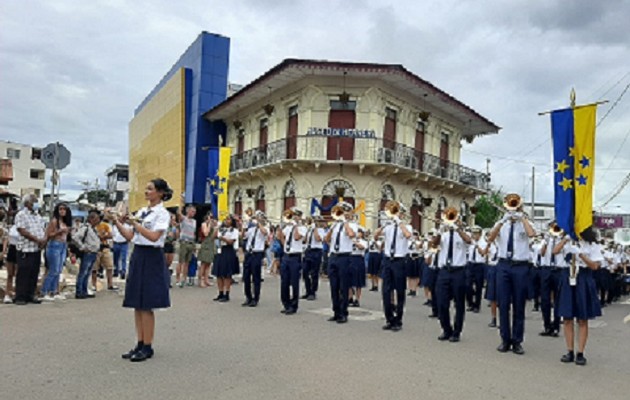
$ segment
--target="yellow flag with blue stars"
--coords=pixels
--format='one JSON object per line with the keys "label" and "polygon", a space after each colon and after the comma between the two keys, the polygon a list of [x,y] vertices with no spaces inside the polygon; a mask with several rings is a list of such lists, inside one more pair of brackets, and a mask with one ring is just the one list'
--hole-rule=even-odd
{"label": "yellow flag with blue stars", "polygon": [[557,224],[574,239],[579,237],[581,233],[592,226],[592,211],[593,207],[592,196],[594,179],[595,153],[595,133],[596,105],[587,105],[554,111],[551,114],[553,148],[554,178],[555,196],[554,200],[556,220]]}

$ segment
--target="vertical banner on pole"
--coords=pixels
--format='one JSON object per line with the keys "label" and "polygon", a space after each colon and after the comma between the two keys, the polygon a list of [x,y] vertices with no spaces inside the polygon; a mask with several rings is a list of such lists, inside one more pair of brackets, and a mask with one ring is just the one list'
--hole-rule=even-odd
{"label": "vertical banner on pole", "polygon": [[230,168],[231,148],[227,147],[220,147],[219,152],[218,185],[217,193],[218,195],[218,217],[222,220],[229,214],[228,193],[228,183]]}

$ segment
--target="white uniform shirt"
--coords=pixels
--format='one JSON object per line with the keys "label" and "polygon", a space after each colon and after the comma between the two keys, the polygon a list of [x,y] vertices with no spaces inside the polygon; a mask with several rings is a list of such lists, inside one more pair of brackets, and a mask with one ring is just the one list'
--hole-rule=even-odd
{"label": "white uniform shirt", "polygon": [[[450,265],[452,267],[462,267],[466,265],[467,257],[468,244],[463,240],[458,232],[454,230],[453,233],[453,244],[452,259]],[[450,243],[450,230],[445,232],[441,232],[441,236],[440,245],[441,249],[438,264],[439,269],[447,266],[448,251]]]}
{"label": "white uniform shirt", "polygon": [[497,246],[493,243],[491,243],[488,250],[488,255],[487,262],[489,266],[496,266],[498,262],[498,251]]}
{"label": "white uniform shirt", "polygon": [[382,250],[382,240],[370,240],[369,243],[369,252],[372,253],[380,253]]}
{"label": "white uniform shirt", "polygon": [[[236,250],[238,250],[239,242],[239,233],[237,229],[233,228],[220,228],[218,234],[217,238],[221,238],[221,237],[225,238],[229,240],[234,240],[232,247]],[[229,246],[224,242],[219,240],[219,246],[217,247],[219,255],[221,252],[220,250],[222,246]]]}
{"label": "white uniform shirt", "polygon": [[468,250],[469,254],[468,255],[468,261],[472,263],[485,263],[486,261],[485,257],[479,252],[480,249],[484,249],[487,245],[486,241],[482,238],[478,241],[473,241]]}
{"label": "white uniform shirt", "polygon": [[[401,228],[393,223],[384,227],[383,232],[385,238],[384,243],[384,255],[388,257],[406,257],[409,251],[409,239],[406,238]],[[395,249],[395,253],[391,254],[393,240],[395,231],[397,232],[396,237]],[[411,225],[407,224],[405,226],[408,232],[412,232],[413,229]]]}
{"label": "white uniform shirt", "polygon": [[565,264],[561,253],[552,258],[553,250],[561,241],[563,239],[556,237],[551,236],[545,239],[541,244],[543,247],[546,245],[545,251],[541,258],[541,266],[552,267],[559,267]]}
{"label": "white uniform shirt", "polygon": [[319,250],[323,249],[323,242],[320,240],[318,241],[315,235],[316,230],[321,240],[325,235],[325,229],[318,227],[312,229],[308,229],[305,239],[305,243],[304,250],[311,249],[319,249]]}
{"label": "white uniform shirt", "polygon": [[[125,237],[121,234],[116,225],[114,225],[113,228],[112,232],[113,240],[114,243],[127,243],[127,241]],[[130,230],[134,228],[129,224],[124,222],[123,226],[124,228]]]}
{"label": "white uniform shirt", "polygon": [[[591,243],[580,241],[579,250],[580,254],[586,255],[591,261],[600,263],[600,268],[605,262],[604,257],[603,257],[600,245],[596,243]],[[579,257],[576,258],[577,265],[581,268],[587,268],[586,263]]]}
{"label": "white uniform shirt", "polygon": [[[610,270],[611,271],[615,269],[615,265],[614,254],[609,250],[602,250],[602,255],[604,259],[604,260],[600,266],[601,268]],[[609,263],[608,260],[612,260]]]}
{"label": "white uniform shirt", "polygon": [[[257,226],[253,226],[248,228],[245,234],[245,251],[262,252],[265,250],[266,234],[265,236]],[[255,232],[255,238],[253,237]]]}
{"label": "white uniform shirt", "polygon": [[[530,257],[529,238],[522,222],[523,221],[516,221],[514,225],[513,253],[512,258],[513,261],[528,261]],[[509,241],[511,222],[509,221],[501,226],[498,236],[496,238],[499,254],[499,258],[509,258],[507,250]]]}
{"label": "white uniform shirt", "polygon": [[170,215],[167,209],[163,205],[163,203],[159,203],[154,208],[145,207],[139,210],[137,214],[142,220],[142,226],[151,231],[163,231],[157,241],[153,242],[143,236],[137,232],[135,232],[132,242],[136,245],[159,247],[163,247],[170,222]]}
{"label": "white uniform shirt", "polygon": [[[329,245],[330,249],[330,254],[341,253],[351,253],[353,249],[353,239],[348,236],[345,230],[345,223],[340,222],[336,222],[332,228],[332,233]],[[352,231],[356,234],[358,231],[358,224],[353,222],[348,222],[349,226]],[[339,236],[339,248],[336,250],[337,238]]]}
{"label": "white uniform shirt", "polygon": [[290,224],[284,227],[282,231],[285,237],[284,250],[286,254],[299,254],[303,252],[304,248],[304,244],[303,240],[296,240],[293,234],[294,227],[300,235],[304,236],[308,229],[304,226],[298,226],[294,224]]}
{"label": "white uniform shirt", "polygon": [[362,239],[358,239],[355,241],[364,247],[364,249],[359,249],[358,246],[354,245],[351,254],[354,255],[364,256],[367,249],[368,243],[366,240]]}
{"label": "white uniform shirt", "polygon": [[419,240],[413,240],[413,239],[409,241],[409,254],[413,256],[415,258],[419,256],[423,253],[423,249],[422,242]]}

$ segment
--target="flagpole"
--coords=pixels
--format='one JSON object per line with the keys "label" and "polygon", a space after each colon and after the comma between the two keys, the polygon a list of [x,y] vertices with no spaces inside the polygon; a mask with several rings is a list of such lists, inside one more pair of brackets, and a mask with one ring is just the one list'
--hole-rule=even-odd
{"label": "flagpole", "polygon": [[[600,101],[588,104],[578,106],[574,106],[571,108],[577,108],[591,106],[595,105],[599,105],[609,103],[608,99],[603,101]],[[549,111],[539,112],[538,115],[541,116],[549,114],[557,110],[551,110]]]}

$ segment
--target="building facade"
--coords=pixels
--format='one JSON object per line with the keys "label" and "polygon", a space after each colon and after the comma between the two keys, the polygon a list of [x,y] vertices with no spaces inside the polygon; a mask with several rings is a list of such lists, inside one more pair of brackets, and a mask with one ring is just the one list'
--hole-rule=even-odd
{"label": "building facade", "polygon": [[477,196],[488,191],[489,175],[459,164],[462,139],[471,141],[478,136],[499,132],[499,127],[453,97],[398,65],[390,65],[289,59],[276,66],[204,115],[211,122],[223,121],[227,127],[227,145],[232,148],[229,194],[231,211],[240,214],[247,206],[264,210],[273,222],[277,222],[283,210],[295,205],[306,211],[326,215],[331,205],[340,197],[364,209],[367,227],[374,228],[378,223],[379,212],[386,201],[397,200],[409,207],[413,226],[423,231],[434,225],[434,218],[447,206],[457,207],[466,221],[473,222],[469,207]]}
{"label": "building facade", "polygon": [[108,201],[110,205],[114,205],[119,202],[127,200],[127,197],[129,189],[129,169],[128,165],[120,164],[115,164],[105,172],[107,179],[107,189],[109,196]]}
{"label": "building facade", "polygon": [[45,167],[41,160],[42,149],[23,144],[16,143],[5,141],[0,141],[0,163],[2,166],[2,174],[0,177],[0,187],[6,191],[22,197],[27,194],[34,194],[42,201],[45,187]]}
{"label": "building facade", "polygon": [[216,169],[217,159],[210,156],[211,150],[218,147],[220,137],[226,135],[222,123],[212,123],[202,118],[202,113],[225,100],[227,93],[230,38],[206,32],[202,32],[137,108],[129,125],[129,205],[131,210],[136,210],[144,205],[144,186],[149,180],[159,177],[166,179],[173,189],[175,194],[167,206],[179,205],[180,194],[185,192],[186,202],[205,203],[207,180]]}

